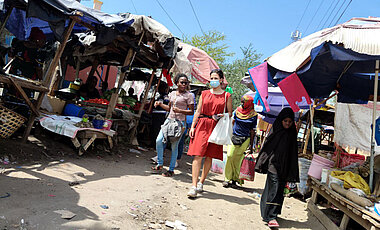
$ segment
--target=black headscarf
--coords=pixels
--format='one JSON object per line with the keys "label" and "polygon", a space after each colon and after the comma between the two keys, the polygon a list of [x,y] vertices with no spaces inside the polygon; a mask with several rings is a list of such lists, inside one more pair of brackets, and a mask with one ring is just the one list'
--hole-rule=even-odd
{"label": "black headscarf", "polygon": [[[268,165],[270,160],[273,154],[271,162],[274,166],[280,179],[284,180],[288,182],[299,182],[298,163],[298,155],[297,136],[297,132],[294,120],[294,113],[291,108],[284,108],[279,114],[276,119],[273,125],[272,132],[268,137],[262,148],[256,161],[255,170],[260,173],[267,173],[268,169]],[[282,121],[287,118],[290,118],[293,122],[290,128],[286,129],[283,126]]]}

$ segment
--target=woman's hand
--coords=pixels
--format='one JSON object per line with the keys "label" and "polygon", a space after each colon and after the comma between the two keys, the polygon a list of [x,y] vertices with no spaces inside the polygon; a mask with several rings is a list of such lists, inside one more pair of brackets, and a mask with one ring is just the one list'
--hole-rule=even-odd
{"label": "woman's hand", "polygon": [[194,138],[195,132],[195,128],[191,128],[189,132],[189,136],[190,138]]}
{"label": "woman's hand", "polygon": [[155,107],[159,106],[163,103],[160,101],[155,101],[154,106]]}
{"label": "woman's hand", "polygon": [[173,106],[172,110],[174,111],[172,112],[178,113],[182,113],[182,110],[177,107]]}

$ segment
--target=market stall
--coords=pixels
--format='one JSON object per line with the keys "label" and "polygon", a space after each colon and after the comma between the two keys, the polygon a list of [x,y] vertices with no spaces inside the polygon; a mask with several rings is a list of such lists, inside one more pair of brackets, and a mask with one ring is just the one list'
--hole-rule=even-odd
{"label": "market stall", "polygon": [[[16,36],[16,39],[22,41],[31,37],[30,33],[36,28],[40,31],[41,36],[46,36],[47,40],[50,45],[56,40],[60,41],[54,56],[51,61],[47,60],[44,65],[48,66],[43,73],[43,77],[39,80],[33,80],[23,77],[18,77],[8,73],[14,66],[11,60],[4,70],[6,73],[1,75],[1,82],[14,86],[32,112],[29,118],[28,124],[24,134],[24,141],[26,140],[31,130],[36,118],[42,115],[39,110],[46,94],[51,90],[51,82],[56,77],[57,67],[61,67],[61,58],[67,43],[73,31],[80,32],[90,29],[95,30],[95,27],[104,29],[102,30],[108,33],[115,30],[124,31],[129,27],[133,20],[128,20],[119,16],[106,14],[102,12],[88,8],[73,0],[71,1],[50,0],[38,1],[31,0],[27,2],[22,0],[16,1],[4,1],[5,8],[4,15],[4,20],[0,28],[7,28],[9,32]],[[39,92],[37,100],[32,103],[24,89],[34,90]]]}
{"label": "market stall", "polygon": [[[377,102],[378,77],[380,54],[378,50],[380,43],[374,38],[380,33],[379,18],[355,18],[345,23],[319,31],[292,44],[268,58],[266,62],[257,67],[250,69],[253,85],[260,95],[259,101],[264,105],[268,105],[267,98],[268,90],[266,85],[270,82],[280,87],[294,111],[299,109],[297,105],[302,99],[327,99],[332,96],[333,92],[337,92],[337,102],[347,103],[366,104],[373,99],[373,104],[368,106],[373,110],[368,114],[372,119],[371,123],[362,125],[351,119],[339,117],[339,123],[358,125],[365,130],[366,138],[361,144],[365,145],[370,153],[366,156],[346,152],[336,144],[346,144],[336,139],[342,126],[334,126],[334,139],[336,147],[334,152],[314,149],[314,132],[311,132],[312,146],[312,160],[308,162],[300,157],[300,177],[310,176],[314,195],[309,208],[313,213],[317,213],[314,205],[317,194],[321,195],[336,206],[345,214],[340,229],[345,229],[348,220],[352,219],[367,229],[379,229],[379,212],[376,212],[379,199],[375,184],[379,183],[378,177],[374,173],[374,159],[376,154],[375,137],[375,129],[371,129],[371,124],[375,126]],[[317,217],[326,228],[331,229],[338,228],[335,224],[333,228],[322,214],[318,212]],[[310,106],[310,126],[313,131],[316,104]],[[358,129],[352,130],[345,136],[363,136]],[[326,188],[331,186],[335,193]],[[335,116],[335,124],[337,124],[337,116]],[[361,115],[361,121],[366,119]]]}

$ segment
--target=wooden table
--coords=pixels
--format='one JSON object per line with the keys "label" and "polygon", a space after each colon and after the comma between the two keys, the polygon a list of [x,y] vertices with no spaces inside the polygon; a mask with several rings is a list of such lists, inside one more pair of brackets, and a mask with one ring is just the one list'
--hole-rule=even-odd
{"label": "wooden table", "polygon": [[[312,196],[308,203],[308,208],[319,220],[324,227],[329,230],[345,230],[347,226],[350,219],[354,220],[366,229],[371,230],[376,230],[380,229],[380,217],[375,213],[369,211],[355,203],[347,199],[334,191],[327,186],[323,184],[318,180],[310,176],[309,182],[313,191]],[[341,223],[339,227],[334,223],[317,207],[316,203],[319,195],[323,197],[344,213]]]}
{"label": "wooden table", "polygon": [[107,139],[111,149],[113,148],[113,141],[111,136],[105,133],[100,130],[99,131],[91,130],[82,130],[77,133],[76,137],[72,139],[72,142],[77,149],[78,147],[78,154],[81,156],[89,147],[96,139]]}

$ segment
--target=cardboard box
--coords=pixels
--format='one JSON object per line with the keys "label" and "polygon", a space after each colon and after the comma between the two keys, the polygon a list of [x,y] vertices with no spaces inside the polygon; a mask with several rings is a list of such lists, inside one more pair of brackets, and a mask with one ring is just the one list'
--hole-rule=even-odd
{"label": "cardboard box", "polygon": [[48,95],[48,99],[50,103],[53,110],[52,112],[54,113],[61,114],[62,114],[64,108],[66,103],[66,101],[60,99],[55,97],[49,96]]}

